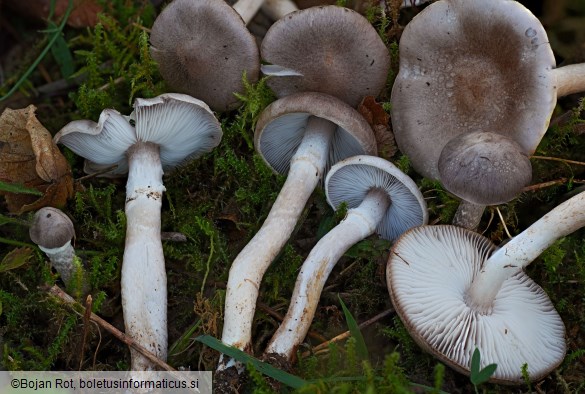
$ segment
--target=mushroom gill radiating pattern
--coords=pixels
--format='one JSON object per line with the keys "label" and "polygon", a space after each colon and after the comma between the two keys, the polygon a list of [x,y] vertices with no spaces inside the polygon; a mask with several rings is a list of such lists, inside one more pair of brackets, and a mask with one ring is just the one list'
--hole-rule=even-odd
{"label": "mushroom gill radiating pattern", "polygon": [[474,348],[479,348],[482,358],[482,366],[492,363],[499,365],[492,378],[499,381],[522,382],[521,367],[527,362],[529,375],[533,379],[543,376],[563,358],[565,352],[564,327],[551,302],[542,289],[521,271],[504,282],[490,310],[486,312],[474,310],[467,298],[468,289],[485,261],[496,248],[488,239],[473,232],[452,226],[425,226],[411,230],[398,240],[391,253],[388,265],[388,281],[393,302],[401,318],[419,345],[456,369],[468,374]]}

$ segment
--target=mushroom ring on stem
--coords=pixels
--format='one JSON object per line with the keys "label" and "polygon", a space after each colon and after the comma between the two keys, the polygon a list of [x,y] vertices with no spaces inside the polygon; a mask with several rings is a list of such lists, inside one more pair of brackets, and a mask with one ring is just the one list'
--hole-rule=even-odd
{"label": "mushroom ring on stem", "polygon": [[271,64],[262,66],[262,73],[274,76],[266,82],[279,98],[301,91],[321,92],[334,96],[354,107],[358,105],[365,96],[377,96],[385,85],[390,65],[390,58],[388,50],[375,29],[363,16],[353,10],[336,6],[318,6],[291,13],[274,23],[267,32],[261,44],[261,53],[263,60]]}
{"label": "mushroom ring on stem", "polygon": [[248,351],[251,344],[252,324],[261,281],[266,270],[288,240],[310,196],[331,165],[344,158],[360,154],[376,154],[376,143],[372,130],[366,121],[356,110],[334,97],[319,93],[298,93],[275,101],[266,108],[258,120],[255,133],[255,148],[267,164],[277,172],[287,174],[287,178],[262,227],[236,257],[230,269],[227,287],[222,342]]}
{"label": "mushroom ring on stem", "polygon": [[234,93],[244,93],[243,73],[252,84],[257,81],[260,69],[260,58],[258,46],[254,38],[247,29],[239,14],[223,0],[175,0],[168,4],[154,22],[150,37],[152,58],[158,62],[160,72],[168,85],[178,92],[186,93],[203,100],[215,111],[227,111],[238,107],[240,102]]}
{"label": "mushroom ring on stem", "polygon": [[522,270],[557,240],[585,226],[585,193],[581,193],[558,206],[499,249],[488,239],[474,232],[454,226],[421,226],[407,232],[393,245],[387,267],[387,278],[390,295],[396,311],[417,343],[423,348],[460,372],[469,375],[472,355],[476,347],[480,350],[483,366],[496,362],[497,368],[491,379],[496,383],[523,384],[522,366],[527,363],[530,379],[535,380],[543,378],[561,363],[566,352],[565,329],[562,321],[545,292]]}
{"label": "mushroom ring on stem", "polygon": [[585,63],[555,68],[555,59],[545,31],[538,19],[519,2],[507,0],[440,0],[429,5],[407,25],[400,39],[400,69],[392,89],[392,124],[398,148],[409,157],[415,170],[426,177],[439,180],[438,161],[444,146],[459,134],[477,131],[490,131],[502,134],[516,141],[522,147],[522,153],[528,156],[533,154],[547,129],[557,97],[585,90]]}
{"label": "mushroom ring on stem", "polygon": [[[103,110],[97,123],[88,120],[72,121],[54,136],[55,142],[63,144],[79,155],[99,165],[118,165],[117,171],[128,171],[125,212],[127,222],[125,248],[121,274],[121,293],[126,333],[162,360],[167,357],[166,277],[160,232],[162,195],[165,189],[162,182],[163,172],[212,150],[220,141],[222,133],[219,123],[207,105],[201,101],[182,94],[166,94],[150,99],[136,99],[131,117],[136,122],[134,127],[117,111],[110,109]],[[131,349],[132,361],[131,370],[151,370],[156,367],[140,354]]]}
{"label": "mushroom ring on stem", "polygon": [[291,361],[298,346],[303,340],[308,332],[316,310],[323,287],[330,273],[338,261],[349,248],[358,242],[375,233],[386,239],[394,240],[405,231],[413,227],[426,224],[428,219],[427,208],[423,197],[414,181],[389,162],[379,157],[367,156],[355,156],[337,163],[330,170],[324,183],[328,202],[335,210],[345,201],[349,208],[346,217],[314,246],[301,268],[286,316],[269,343],[265,353],[269,355],[275,353]]}

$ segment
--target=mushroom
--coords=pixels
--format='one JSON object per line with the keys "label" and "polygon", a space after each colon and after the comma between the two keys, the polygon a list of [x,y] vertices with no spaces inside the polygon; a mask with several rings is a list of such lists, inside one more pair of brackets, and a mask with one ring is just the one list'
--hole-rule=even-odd
{"label": "mushroom", "polygon": [[546,131],[557,97],[585,90],[585,64],[567,66],[555,69],[555,60],[545,31],[538,19],[519,3],[507,0],[480,1],[476,0],[440,0],[429,5],[406,26],[400,40],[400,68],[391,93],[393,129],[399,149],[409,157],[415,170],[426,177],[439,181],[438,161],[444,145],[459,134],[475,131],[490,131],[505,135],[517,142],[526,156],[532,155]]}
{"label": "mushroom", "polygon": [[426,204],[415,182],[389,162],[379,157],[367,156],[355,156],[337,163],[329,170],[325,183],[327,199],[330,205],[336,210],[345,200],[349,209],[345,218],[335,227],[318,241],[303,264],[297,279],[287,314],[266,348],[265,354],[271,357],[275,353],[291,361],[298,346],[306,336],[314,316],[324,284],[337,262],[350,247],[376,232],[382,237],[393,241],[405,231],[413,227],[426,224],[428,219]]}
{"label": "mushroom", "polygon": [[491,380],[499,383],[520,384],[524,382],[522,366],[527,363],[530,379],[535,380],[543,378],[561,363],[566,352],[565,333],[563,322],[545,292],[524,273],[523,269],[555,241],[585,226],[585,193],[581,193],[559,205],[499,249],[488,239],[474,232],[455,226],[421,226],[407,232],[393,245],[387,267],[387,278],[390,295],[397,312],[412,336],[420,346],[461,373],[469,374],[471,358],[475,348],[479,348],[483,364],[497,363],[497,368]]}
{"label": "mushroom", "polygon": [[[121,275],[121,291],[126,333],[164,361],[167,355],[166,276],[161,240],[161,212],[162,194],[165,190],[162,179],[163,172],[211,150],[219,144],[222,132],[219,123],[207,105],[201,101],[183,94],[165,94],[151,99],[136,99],[131,117],[135,123],[134,127],[117,111],[110,109],[103,110],[97,124],[88,120],[72,121],[54,136],[54,141],[65,145],[77,154],[99,165],[118,164],[118,171],[128,170],[125,213],[127,222],[125,247]],[[131,349],[132,370],[154,370],[155,366],[141,354]]]}
{"label": "mushroom", "polygon": [[266,82],[279,98],[301,91],[321,92],[334,96],[354,107],[358,105],[365,96],[377,96],[384,86],[387,78],[390,62],[389,52],[376,31],[366,19],[355,11],[336,6],[318,6],[291,13],[274,23],[267,32],[261,44],[261,53],[263,60],[271,64],[262,66],[262,73],[274,76]]}
{"label": "mushroom", "polygon": [[403,8],[419,6],[431,0],[403,0],[402,5],[401,3],[401,8]]}
{"label": "mushroom", "polygon": [[505,203],[513,199],[520,194],[524,187],[528,185],[532,177],[532,168],[529,158],[522,153],[522,149],[518,143],[503,135],[490,132],[472,132],[458,135],[446,144],[441,153],[438,164],[438,168],[442,184],[449,191],[463,200],[459,208],[453,224],[470,229],[477,228],[486,205],[496,205]]}
{"label": "mushroom", "polygon": [[70,218],[60,210],[52,207],[43,207],[35,213],[33,220],[29,229],[29,235],[32,241],[48,256],[52,266],[56,270],[67,287],[78,286],[77,290],[83,292],[88,289],[88,282],[82,267],[73,247],[71,241],[75,236],[75,232],[73,224]]}
{"label": "mushroom", "polygon": [[263,0],[262,5],[262,11],[268,15],[271,19],[275,21],[280,19],[291,12],[298,11],[299,9],[295,2],[291,0]]}
{"label": "mushroom", "polygon": [[252,84],[258,80],[260,63],[258,47],[254,38],[246,28],[239,14],[223,0],[173,0],[158,16],[153,25],[150,37],[151,45],[150,51],[153,58],[158,63],[160,72],[167,84],[177,92],[186,93],[203,100],[215,111],[227,111],[238,107],[240,103],[234,93],[244,93],[242,78],[244,74]]}
{"label": "mushroom", "polygon": [[[376,154],[376,147],[373,132],[364,118],[355,110],[336,98],[320,93],[298,93],[276,100],[265,109],[258,120],[254,139],[256,150],[270,167],[277,172],[287,174],[287,178],[265,221],[260,229],[236,257],[230,269],[226,295],[222,341],[226,344],[245,350],[250,350],[252,325],[261,279],[266,270],[290,237],[297,221],[310,196],[328,168],[337,161],[359,154]],[[232,366],[229,361],[221,360],[220,370]]]}

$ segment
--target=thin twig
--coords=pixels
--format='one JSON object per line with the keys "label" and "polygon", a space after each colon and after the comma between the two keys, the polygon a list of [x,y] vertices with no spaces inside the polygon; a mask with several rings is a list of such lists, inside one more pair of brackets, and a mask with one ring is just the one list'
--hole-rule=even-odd
{"label": "thin twig", "polygon": [[557,161],[569,164],[573,164],[578,165],[585,166],[585,162],[576,161],[554,157],[542,156],[530,156],[530,158],[538,159],[543,160]]}
{"label": "thin twig", "polygon": [[486,233],[490,226],[493,221],[494,217],[494,214],[493,209],[490,209],[490,217],[487,224],[485,228],[481,233],[481,235],[484,235]]}
{"label": "thin twig", "polygon": [[81,371],[82,366],[84,357],[85,349],[87,341],[87,337],[89,330],[90,317],[92,306],[93,301],[91,295],[88,295],[85,302],[85,311],[83,317],[83,333],[82,338],[80,355],[79,370]]}
{"label": "thin twig", "polygon": [[[310,356],[312,353],[328,348],[329,344],[340,341],[347,338],[351,335],[350,331],[346,331],[314,347],[311,351],[307,351],[302,354],[302,358]],[[390,308],[386,310],[363,322],[359,324],[358,328],[362,329],[368,326],[389,315],[394,312],[394,308]]]}
{"label": "thin twig", "polygon": [[[540,183],[538,184],[530,185],[524,188],[523,188],[522,192],[527,192],[541,189],[561,184],[567,183],[568,179],[569,178],[558,178],[560,179]],[[585,183],[585,180],[582,180],[574,179],[570,182],[575,183]]]}
{"label": "thin twig", "polygon": [[88,175],[86,175],[76,179],[75,180],[76,183],[79,183],[85,180],[104,174],[114,170],[119,166],[116,164],[107,167]]}
{"label": "thin twig", "polygon": [[[265,304],[258,301],[257,305],[259,309],[276,319],[277,321],[281,322],[283,321],[284,317],[272,308]],[[326,341],[327,339],[321,335],[313,331],[309,331],[307,335],[317,340],[322,341]]]}
{"label": "thin twig", "polygon": [[[113,326],[103,319],[92,312],[90,315],[90,320],[95,322],[109,332],[115,337],[140,353],[150,361],[158,366],[162,369],[168,371],[176,371],[176,369],[160,359],[148,350],[139,344],[133,339]],[[74,306],[82,309],[82,313],[86,309],[76,301],[72,297],[57,286],[54,285],[46,291],[50,294],[60,299],[70,306]]]}
{"label": "thin twig", "polygon": [[499,217],[502,223],[503,229],[504,227],[505,232],[510,239],[512,238],[511,234],[509,232],[503,217],[501,213],[501,212],[497,206],[495,207]]}
{"label": "thin twig", "polygon": [[100,326],[96,322],[92,322],[96,327],[99,335],[99,339],[93,356],[92,365],[92,369],[96,369],[95,368],[98,352],[99,351],[102,341],[102,336]]}

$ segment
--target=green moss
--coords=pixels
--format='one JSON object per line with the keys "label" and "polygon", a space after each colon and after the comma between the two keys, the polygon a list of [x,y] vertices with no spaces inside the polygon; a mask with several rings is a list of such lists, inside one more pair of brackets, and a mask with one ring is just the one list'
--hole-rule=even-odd
{"label": "green moss", "polygon": [[[191,339],[202,332],[219,337],[226,282],[231,261],[262,224],[286,177],[275,174],[254,151],[254,127],[263,109],[276,99],[263,79],[251,85],[243,75],[245,86],[240,110],[218,116],[225,134],[218,149],[166,175],[162,217],[163,232],[179,232],[187,238],[185,242],[163,241],[169,287],[169,331],[171,343],[176,343],[170,362],[213,370],[219,355]],[[149,52],[147,31],[154,19],[155,10],[148,1],[100,1],[105,10],[96,27],[82,30],[67,29],[63,37],[75,54],[73,66],[82,83],[62,107],[43,102],[49,109],[48,123],[56,129],[72,119],[86,118],[97,120],[102,110],[109,107],[128,115],[135,97],[152,97],[168,91]],[[0,274],[0,332],[3,336],[2,362],[9,369],[76,368],[69,356],[78,352],[80,324],[76,315],[47,297],[41,288],[60,282],[41,252],[36,251],[24,266]],[[380,330],[390,349],[377,360],[359,361],[353,340],[329,347],[327,353],[301,358],[295,368],[299,375],[315,381],[301,392],[359,393],[428,391],[436,392],[445,384],[454,390],[471,389],[466,379],[439,365],[416,345],[397,316]],[[119,275],[125,238],[124,181],[87,179],[66,209],[75,221],[78,253],[86,267],[92,285],[93,310],[111,321],[121,321]],[[384,265],[391,244],[373,236],[353,246],[340,261],[327,284],[312,330],[328,335],[344,329],[336,303],[338,292],[360,319],[390,307],[384,282]],[[261,288],[261,301],[281,311],[289,302],[299,268],[314,243],[346,216],[346,206],[335,212],[327,205],[323,190],[317,190],[312,196],[290,241],[267,272]],[[581,284],[585,282],[585,245],[582,231],[554,244],[527,272],[549,295],[566,323],[568,333],[578,332],[585,322]],[[583,167],[533,158],[534,183],[563,178],[567,179],[559,185],[525,193],[509,204],[499,207],[511,232],[516,233],[554,206],[585,177]],[[536,154],[585,161],[585,140],[575,132],[583,128],[584,101],[561,100],[556,112],[561,114],[569,104],[575,107],[563,121],[549,128]],[[390,93],[399,65],[398,36],[403,24],[395,20],[397,2],[389,3],[385,13],[377,5],[365,13],[390,51],[391,68],[381,97],[384,110],[390,112]],[[432,223],[450,223],[459,202],[438,183],[418,176],[405,155],[397,156],[394,163],[417,182],[428,204]],[[543,382],[543,391],[558,386],[579,390],[584,385],[562,380],[584,376],[579,363],[584,353],[581,335],[571,336],[571,349],[558,374]],[[98,344],[98,336],[90,335],[87,345],[92,353],[100,347],[99,362],[108,369],[128,369],[127,346],[115,341]],[[0,224],[3,238],[20,245],[29,243],[26,227],[8,220]],[[257,346],[274,331],[274,320],[258,312],[255,328]],[[497,242],[507,238],[494,210],[494,218],[485,235]],[[248,391],[272,392],[274,387],[255,371]],[[76,177],[82,174],[83,160],[63,149]],[[32,75],[24,87],[33,88],[44,82],[40,75]],[[419,10],[402,10],[400,18],[408,19]],[[487,392],[504,392],[500,386],[481,387]],[[427,383],[431,387],[413,388],[412,381]],[[39,39],[31,52],[38,53],[44,42]],[[58,69],[47,59],[48,72]]]}
{"label": "green moss", "polygon": [[83,62],[74,75],[85,79],[78,90],[70,95],[79,112],[81,118],[97,120],[103,108],[114,108],[124,114],[129,112],[134,97],[153,97],[163,92],[164,85],[158,73],[156,65],[150,56],[148,46],[148,37],[144,30],[144,26],[151,26],[154,15],[153,9],[149,2],[144,2],[130,2],[121,7],[119,1],[114,4],[104,4],[104,12],[99,15],[99,23],[85,35],[78,36],[72,43],[74,54]]}

